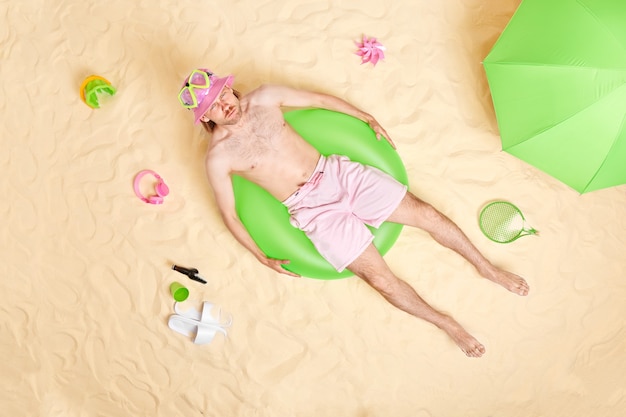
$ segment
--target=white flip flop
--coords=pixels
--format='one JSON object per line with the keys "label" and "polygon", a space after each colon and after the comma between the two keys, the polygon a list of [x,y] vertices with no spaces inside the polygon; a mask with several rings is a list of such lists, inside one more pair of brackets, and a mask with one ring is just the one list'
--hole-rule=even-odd
{"label": "white flip flop", "polygon": [[174,311],[179,315],[186,318],[206,324],[221,327],[221,328],[228,327],[232,324],[232,317],[229,313],[226,319],[222,321],[222,311],[220,307],[216,307],[216,316],[212,316],[211,312],[215,306],[211,303],[205,300],[202,305],[202,310],[198,311],[192,307],[185,311],[181,311],[180,303],[176,302],[174,304]]}
{"label": "white flip flop", "polygon": [[169,317],[168,326],[173,330],[179,333],[190,337],[195,334],[192,341],[196,344],[205,344],[211,342],[217,334],[218,332],[226,335],[226,331],[222,327],[204,323],[178,314],[174,314]]}

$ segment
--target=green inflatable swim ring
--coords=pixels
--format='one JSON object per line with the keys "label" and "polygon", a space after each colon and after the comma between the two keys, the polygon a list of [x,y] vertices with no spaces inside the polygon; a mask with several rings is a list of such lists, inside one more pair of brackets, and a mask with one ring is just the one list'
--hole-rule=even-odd
{"label": "green inflatable swim ring", "polygon": [[[305,277],[328,280],[348,277],[354,275],[347,269],[339,273],[321,256],[304,233],[290,224],[287,208],[261,187],[235,174],[232,178],[238,216],[260,249],[270,258],[290,260],[283,268]],[[338,154],[348,156],[351,160],[376,167],[389,174],[404,184],[408,185],[406,170],[398,154],[385,139],[377,140],[375,134],[368,125],[360,120],[348,115],[321,109],[305,109],[285,112],[285,119],[303,138],[311,143],[323,155]],[[377,229],[371,229],[375,237],[373,243],[383,255],[393,246],[401,231],[403,225],[385,222]]]}

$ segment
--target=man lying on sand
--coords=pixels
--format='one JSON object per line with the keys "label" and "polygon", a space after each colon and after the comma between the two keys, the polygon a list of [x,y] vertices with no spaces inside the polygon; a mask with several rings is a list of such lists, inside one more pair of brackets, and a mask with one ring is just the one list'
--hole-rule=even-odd
{"label": "man lying on sand", "polygon": [[189,74],[178,96],[183,106],[193,111],[195,123],[202,123],[211,136],[205,163],[207,173],[217,204],[226,226],[238,241],[262,263],[280,273],[297,276],[281,267],[289,260],[268,258],[255,243],[236,214],[234,194],[230,175],[237,174],[261,186],[286,206],[291,216],[291,222],[306,233],[320,253],[339,271],[346,268],[365,281],[394,306],[414,316],[432,323],[447,333],[468,357],[481,357],[485,351],[485,347],[451,317],[432,308],[404,281],[395,276],[373,244],[371,233],[365,225],[377,227],[385,221],[421,228],[429,233],[438,243],[455,251],[471,263],[482,276],[519,295],[527,295],[530,288],[523,278],[494,266],[479,252],[457,225],[430,205],[407,191],[405,186],[376,168],[365,166],[338,155],[323,156],[285,122],[281,107],[315,107],[345,113],[368,123],[380,141],[382,137],[395,147],[387,133],[373,117],[339,98],[324,94],[297,90],[284,86],[264,85],[243,96],[231,88],[234,76],[220,77],[205,69],[198,69]]}

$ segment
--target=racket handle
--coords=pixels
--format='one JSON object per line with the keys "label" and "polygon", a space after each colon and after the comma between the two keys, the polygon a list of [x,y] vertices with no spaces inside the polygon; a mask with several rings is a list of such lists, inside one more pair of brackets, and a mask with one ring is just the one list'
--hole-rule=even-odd
{"label": "racket handle", "polygon": [[525,235],[539,235],[539,231],[531,227],[530,229],[523,229],[523,232],[525,232]]}

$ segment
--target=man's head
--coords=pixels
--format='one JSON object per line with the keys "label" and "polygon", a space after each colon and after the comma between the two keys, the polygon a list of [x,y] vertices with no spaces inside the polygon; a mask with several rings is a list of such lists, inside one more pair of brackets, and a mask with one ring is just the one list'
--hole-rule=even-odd
{"label": "man's head", "polygon": [[184,107],[193,111],[195,123],[208,123],[212,120],[218,124],[229,119],[233,114],[235,107],[238,108],[238,101],[235,102],[238,95],[231,88],[234,77],[231,75],[221,78],[214,74],[210,71],[202,68],[194,70],[185,80],[178,96],[179,100]]}

